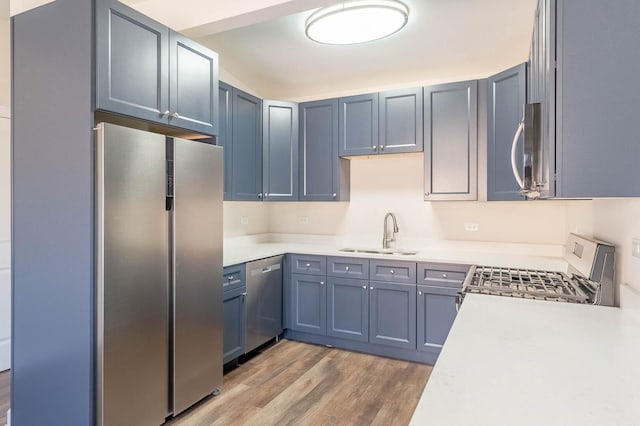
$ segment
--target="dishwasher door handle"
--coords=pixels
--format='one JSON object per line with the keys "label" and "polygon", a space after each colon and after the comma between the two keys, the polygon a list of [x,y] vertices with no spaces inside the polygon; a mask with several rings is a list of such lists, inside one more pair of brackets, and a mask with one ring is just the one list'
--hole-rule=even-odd
{"label": "dishwasher door handle", "polygon": [[271,267],[266,267],[262,269],[261,272],[263,273],[267,273],[272,271]]}

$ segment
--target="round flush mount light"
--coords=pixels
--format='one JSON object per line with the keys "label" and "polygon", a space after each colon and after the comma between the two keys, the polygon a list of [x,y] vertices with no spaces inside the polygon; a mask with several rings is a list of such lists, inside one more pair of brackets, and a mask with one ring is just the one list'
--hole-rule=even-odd
{"label": "round flush mount light", "polygon": [[306,36],[314,41],[325,44],[344,45],[362,43],[377,40],[392,35],[404,27],[408,20],[409,10],[406,5],[396,0],[354,0],[343,2],[339,4],[317,10],[306,20]]}

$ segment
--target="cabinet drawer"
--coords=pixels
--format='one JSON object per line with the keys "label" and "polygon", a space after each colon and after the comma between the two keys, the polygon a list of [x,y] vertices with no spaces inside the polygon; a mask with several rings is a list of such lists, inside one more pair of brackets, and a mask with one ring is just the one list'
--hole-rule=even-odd
{"label": "cabinet drawer", "polygon": [[223,291],[227,291],[235,289],[240,287],[244,287],[246,282],[245,276],[246,272],[245,264],[240,264],[227,267],[223,268]]}
{"label": "cabinet drawer", "polygon": [[291,273],[297,274],[326,275],[326,257],[322,256],[306,255],[291,255]]}
{"label": "cabinet drawer", "polygon": [[457,288],[461,287],[464,280],[469,269],[469,265],[443,264],[418,264],[418,284],[445,287],[453,287]]}
{"label": "cabinet drawer", "polygon": [[399,261],[379,260],[370,260],[370,280],[414,284],[416,283],[416,263]]}
{"label": "cabinet drawer", "polygon": [[368,279],[369,275],[369,260],[360,258],[338,257],[329,257],[327,260],[327,276],[342,277],[364,279]]}

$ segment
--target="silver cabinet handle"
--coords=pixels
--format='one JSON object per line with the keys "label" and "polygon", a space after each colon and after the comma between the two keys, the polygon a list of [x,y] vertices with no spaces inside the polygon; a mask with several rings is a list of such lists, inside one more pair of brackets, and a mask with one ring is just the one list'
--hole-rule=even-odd
{"label": "silver cabinet handle", "polygon": [[321,280],[320,285],[324,285],[325,284],[323,280],[322,282]]}
{"label": "silver cabinet handle", "polygon": [[384,145],[380,145],[380,149],[379,147],[380,151],[382,151],[384,150]]}
{"label": "silver cabinet handle", "polygon": [[376,147],[375,145],[371,147],[374,152],[377,148],[377,145]]}
{"label": "silver cabinet handle", "polygon": [[442,276],[445,280],[448,276],[446,273],[443,273]]}
{"label": "silver cabinet handle", "polygon": [[309,263],[307,263],[306,266],[308,268],[312,265]]}
{"label": "silver cabinet handle", "polygon": [[228,281],[231,281],[235,278],[233,276],[228,276]]}
{"label": "silver cabinet handle", "polygon": [[361,287],[366,290],[367,288],[367,286],[365,285]]}
{"label": "silver cabinet handle", "polygon": [[420,296],[422,296],[423,292],[422,294],[422,291],[419,291],[418,294]]}
{"label": "silver cabinet handle", "polygon": [[168,110],[167,110],[163,112],[162,115],[162,116],[167,117],[172,113]]}
{"label": "silver cabinet handle", "polygon": [[247,292],[245,292],[241,294],[243,295],[241,296],[246,297],[247,296]]}
{"label": "silver cabinet handle", "polygon": [[371,285],[370,290],[373,291],[374,289],[373,285],[372,287]]}
{"label": "silver cabinet handle", "polygon": [[182,117],[178,114],[180,113],[174,112],[175,113],[171,114],[172,117],[177,119]]}
{"label": "silver cabinet handle", "polygon": [[337,193],[333,193],[332,195],[334,199],[335,198],[337,197]]}
{"label": "silver cabinet handle", "polygon": [[263,196],[263,194],[262,193],[258,193],[257,195],[259,199],[260,197],[260,200]]}
{"label": "silver cabinet handle", "polygon": [[345,270],[347,273],[350,269],[350,267],[348,266],[347,267],[346,265]]}
{"label": "silver cabinet handle", "polygon": [[430,196],[430,193],[429,192],[425,192],[424,196],[425,194],[425,198],[426,197]]}
{"label": "silver cabinet handle", "polygon": [[390,271],[390,275],[391,273],[392,275],[396,273],[395,272],[392,268]]}

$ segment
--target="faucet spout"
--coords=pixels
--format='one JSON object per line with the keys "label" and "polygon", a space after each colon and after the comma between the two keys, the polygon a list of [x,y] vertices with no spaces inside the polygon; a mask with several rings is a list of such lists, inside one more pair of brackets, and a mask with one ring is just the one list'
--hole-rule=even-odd
{"label": "faucet spout", "polygon": [[[384,218],[383,225],[383,249],[389,248],[389,243],[395,241],[395,235],[399,230],[396,218],[394,214],[390,212],[387,212]],[[393,233],[389,234],[388,229],[388,218],[392,218],[393,228],[392,232]]]}

